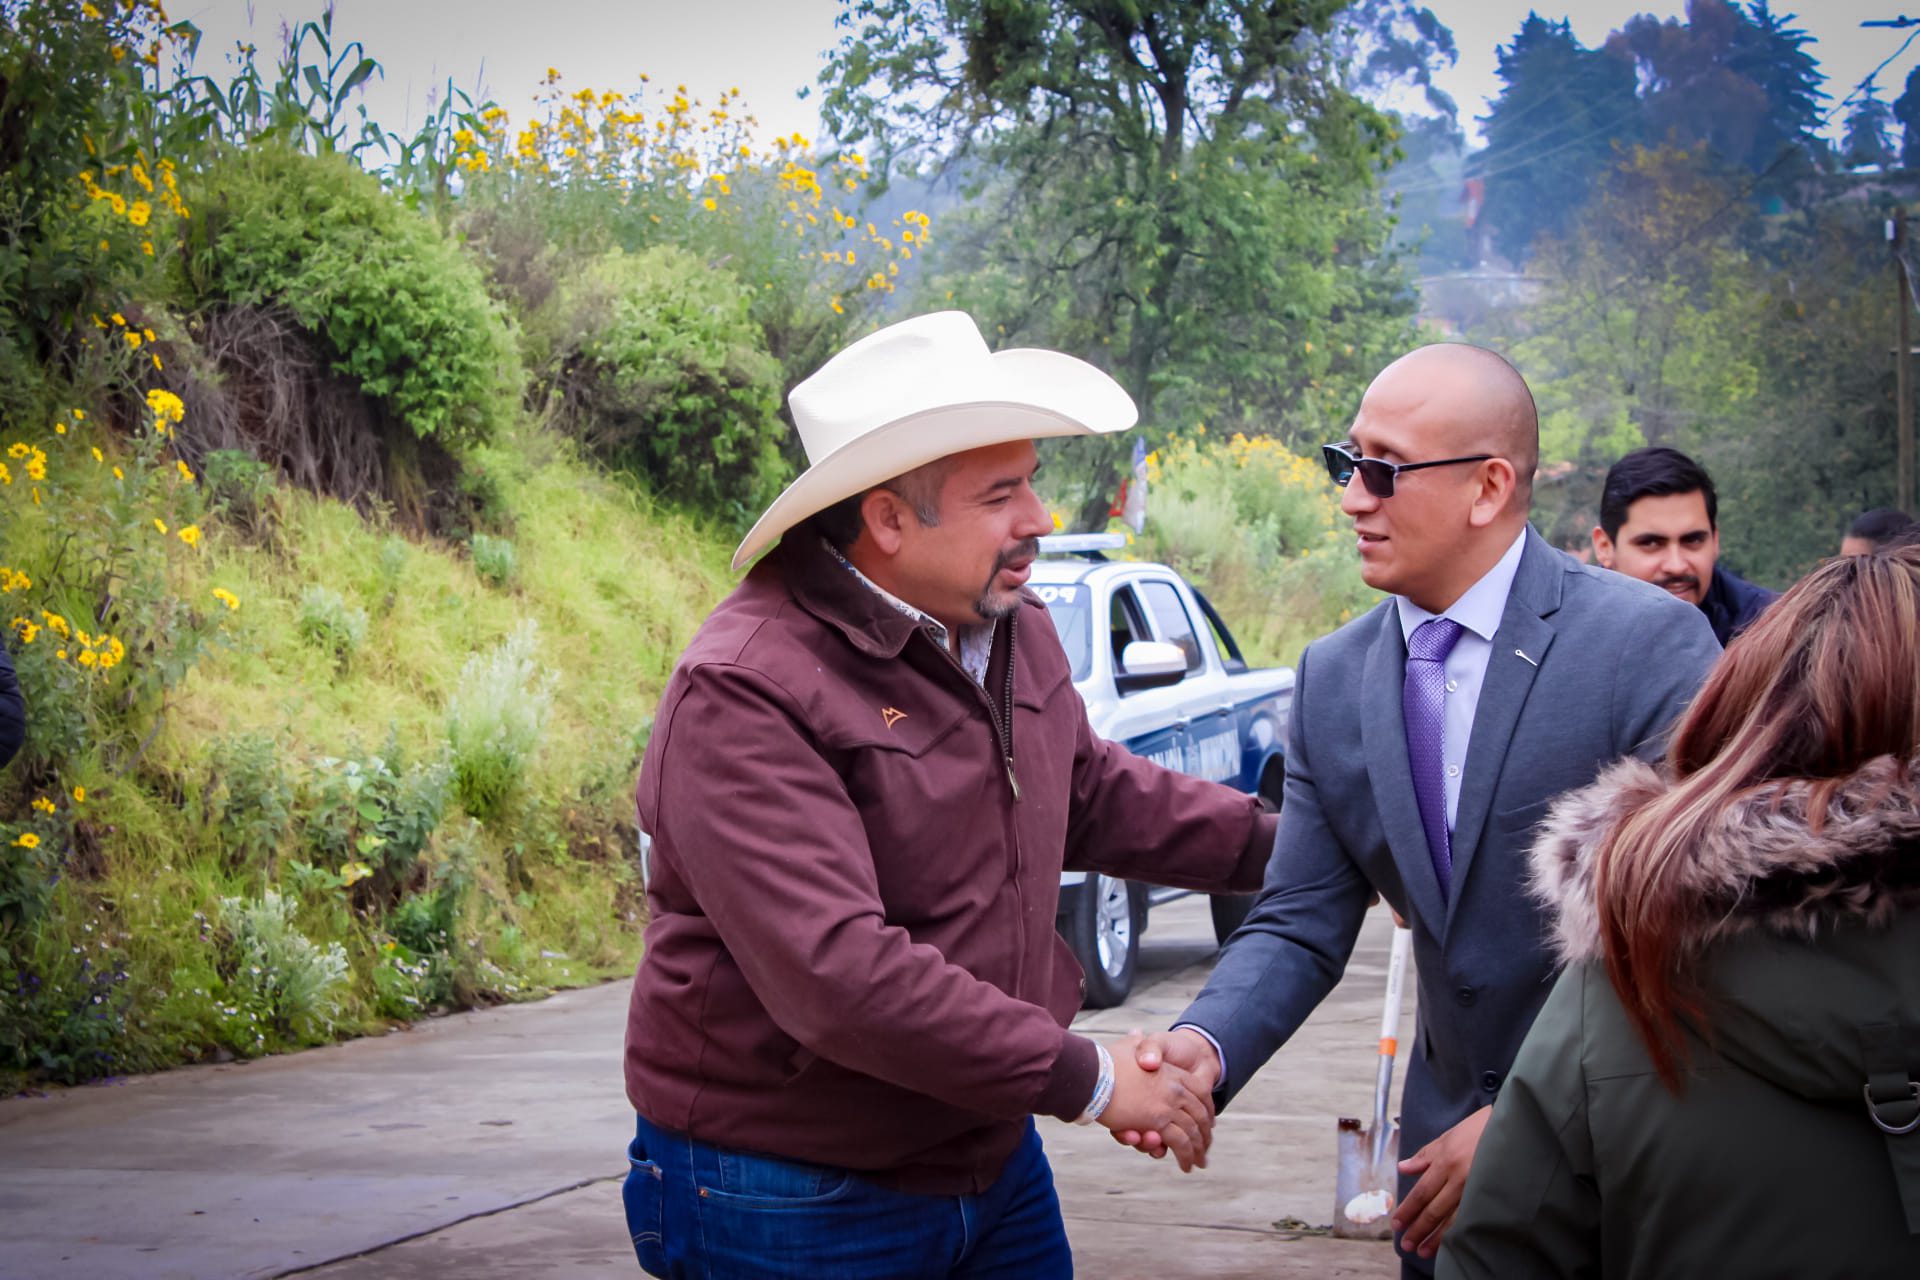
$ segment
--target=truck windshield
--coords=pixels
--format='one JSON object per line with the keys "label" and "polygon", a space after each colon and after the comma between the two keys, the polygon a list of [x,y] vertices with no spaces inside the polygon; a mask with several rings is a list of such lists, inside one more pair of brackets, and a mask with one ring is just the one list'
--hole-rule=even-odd
{"label": "truck windshield", "polygon": [[1047,607],[1070,664],[1072,679],[1077,682],[1084,679],[1090,672],[1092,635],[1091,591],[1082,584],[1044,584],[1034,584],[1031,588]]}

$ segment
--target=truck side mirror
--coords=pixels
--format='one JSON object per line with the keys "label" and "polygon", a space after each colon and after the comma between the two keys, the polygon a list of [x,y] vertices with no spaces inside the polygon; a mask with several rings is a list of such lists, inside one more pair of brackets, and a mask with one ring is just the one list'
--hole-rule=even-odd
{"label": "truck side mirror", "polygon": [[1116,689],[1123,694],[1154,688],[1166,687],[1180,682],[1187,674],[1187,655],[1178,645],[1155,641],[1132,641],[1125,646],[1115,678]]}

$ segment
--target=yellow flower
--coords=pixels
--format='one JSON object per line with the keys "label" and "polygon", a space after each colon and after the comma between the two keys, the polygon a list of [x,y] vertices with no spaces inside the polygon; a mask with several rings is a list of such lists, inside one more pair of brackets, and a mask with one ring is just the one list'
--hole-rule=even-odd
{"label": "yellow flower", "polygon": [[176,467],[179,473],[184,480],[191,482],[195,479],[195,475],[185,462],[181,460],[176,460]]}
{"label": "yellow flower", "polygon": [[223,588],[217,588],[212,590],[212,595],[219,601],[227,606],[230,610],[237,611],[240,602],[237,596],[230,591]]}
{"label": "yellow flower", "polygon": [[84,16],[96,20],[101,19],[103,15],[99,9],[95,7],[91,2],[81,4],[81,8]]}
{"label": "yellow flower", "polygon": [[76,422],[84,421],[86,417],[85,411],[79,408],[75,408],[71,410],[71,415]]}
{"label": "yellow flower", "polygon": [[161,359],[157,354],[150,353],[150,358],[153,368],[157,371],[162,370],[163,366]]}
{"label": "yellow flower", "polygon": [[130,349],[137,349],[142,345],[143,339],[141,335],[135,331],[129,330],[123,336],[127,344]]}
{"label": "yellow flower", "polygon": [[363,879],[370,877],[373,873],[372,869],[363,862],[359,861],[347,863],[341,871],[343,885],[350,886]]}
{"label": "yellow flower", "polygon": [[0,484],[9,485],[13,482],[10,471],[4,464],[0,464]]}
{"label": "yellow flower", "polygon": [[67,431],[67,424],[63,421],[56,421],[54,425],[54,430],[57,435],[64,435]]}
{"label": "yellow flower", "polygon": [[104,456],[99,448],[96,446],[91,448],[92,455],[97,464],[104,463]]}
{"label": "yellow flower", "polygon": [[177,532],[177,536],[185,543],[190,546],[197,546],[201,533],[197,526],[191,525],[180,528]]}
{"label": "yellow flower", "polygon": [[703,200],[704,208],[708,211],[714,211],[718,208],[715,198],[709,197]]}
{"label": "yellow flower", "polygon": [[63,639],[71,638],[71,631],[68,623],[62,616],[42,609],[42,618],[48,628]]}
{"label": "yellow flower", "polygon": [[136,227],[143,227],[147,225],[152,213],[151,205],[143,200],[136,200],[129,207],[126,215],[129,222]]}
{"label": "yellow flower", "polygon": [[75,803],[85,803],[86,799],[86,790],[83,786],[77,785],[72,788],[72,795]]}
{"label": "yellow flower", "polygon": [[43,795],[38,797],[32,802],[31,807],[36,810],[44,813],[51,814],[55,812],[56,807],[53,801]]}
{"label": "yellow flower", "polygon": [[17,846],[31,850],[38,848],[41,842],[39,837],[35,833],[27,832],[19,835],[13,843]]}
{"label": "yellow flower", "polygon": [[151,241],[143,239],[141,246],[144,255],[150,257],[155,256],[155,249]]}
{"label": "yellow flower", "polygon": [[123,314],[116,312],[110,317],[115,326],[125,327],[127,322]]}
{"label": "yellow flower", "polygon": [[177,395],[164,389],[153,389],[146,394],[146,401],[150,410],[155,416],[177,422],[184,418],[184,404]]}
{"label": "yellow flower", "polygon": [[97,654],[89,649],[78,653],[77,660],[80,666],[87,668],[91,668],[95,666],[98,660]]}
{"label": "yellow flower", "polygon": [[28,460],[25,469],[30,478],[36,481],[43,481],[46,476],[45,458],[43,454],[36,452],[34,456]]}
{"label": "yellow flower", "polygon": [[8,448],[8,456],[18,459],[27,457],[31,451],[30,446],[22,442],[16,442]]}
{"label": "yellow flower", "polygon": [[143,329],[143,336],[149,342],[156,341],[156,332],[149,327]]}
{"label": "yellow flower", "polygon": [[124,472],[117,466],[113,468],[113,473],[117,481],[118,480],[124,480]]}
{"label": "yellow flower", "polygon": [[152,522],[154,526],[160,534],[165,535],[168,531],[168,527],[161,519],[156,517]]}

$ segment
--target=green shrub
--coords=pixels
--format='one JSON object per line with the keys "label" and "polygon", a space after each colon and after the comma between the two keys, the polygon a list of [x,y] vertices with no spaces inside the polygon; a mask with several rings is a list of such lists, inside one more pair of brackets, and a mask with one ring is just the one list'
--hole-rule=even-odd
{"label": "green shrub", "polygon": [[125,1036],[129,1006],[124,956],[94,920],[61,919],[57,913],[38,928],[13,934],[0,949],[0,1093],[9,1092],[7,1077],[35,1076],[63,1083],[74,1083],[145,1065]]}
{"label": "green shrub", "polygon": [[379,594],[379,610],[383,615],[391,611],[398,597],[400,579],[406,568],[408,549],[406,540],[397,536],[390,535],[382,540],[375,564],[376,583]]}
{"label": "green shrub", "polygon": [[444,763],[405,765],[396,740],[390,740],[383,754],[317,759],[308,787],[305,844],[320,867],[344,874],[346,885],[365,883],[357,898],[364,903],[386,903],[397,899],[446,811],[449,771]]}
{"label": "green shrub", "polygon": [[1171,565],[1191,577],[1219,609],[1251,663],[1292,664],[1307,642],[1338,627],[1379,598],[1363,581],[1338,504],[1338,492],[1327,483],[1325,469],[1267,437],[1234,436],[1224,441],[1199,435],[1175,439],[1154,455],[1146,527],[1133,552]]}
{"label": "green shrub", "polygon": [[277,475],[272,466],[239,449],[218,449],[208,452],[201,462],[200,473],[208,495],[209,514],[223,517],[251,536],[258,537],[266,533],[279,514],[276,503]]}
{"label": "green shrub", "polygon": [[[157,258],[167,255],[172,227],[187,213],[174,184],[175,134],[193,128],[176,114],[156,112],[162,70],[184,37],[157,6],[102,4],[88,17],[77,0],[0,3],[0,242],[0,415],[11,421],[38,418],[46,406],[35,401],[51,385],[44,375],[75,354],[89,311],[107,312],[123,304],[130,284],[152,274]],[[133,365],[127,349],[110,342],[102,355],[108,364]],[[154,63],[127,53],[154,49]]]}
{"label": "green shrub", "polygon": [[655,491],[733,523],[749,523],[776,494],[787,473],[778,447],[786,431],[779,417],[780,368],[765,351],[763,333],[750,317],[746,292],[734,276],[676,248],[658,247],[630,255],[616,251],[600,256],[570,278],[536,320],[541,332],[535,337],[557,422],[602,458],[642,475]]}
{"label": "green shrub", "polygon": [[477,533],[470,539],[470,550],[476,575],[485,583],[496,588],[508,587],[514,580],[517,572],[517,561],[514,545],[510,540]]}
{"label": "green shrub", "polygon": [[222,850],[228,867],[271,870],[292,822],[293,787],[282,765],[282,746],[271,734],[249,733],[216,739],[209,752],[210,776],[201,796],[206,829],[212,843]]}
{"label": "green shrub", "polygon": [[524,620],[493,652],[469,656],[447,710],[447,734],[451,754],[453,790],[467,814],[485,821],[497,816],[517,786],[536,749],[553,701],[555,679],[552,673],[543,674],[535,656],[538,645],[538,625]]}
{"label": "green shrub", "polygon": [[366,611],[349,606],[338,592],[323,586],[316,585],[307,589],[301,599],[297,629],[304,640],[334,655],[337,661],[344,663],[364,644],[369,621]]}
{"label": "green shrub", "polygon": [[335,371],[352,379],[365,394],[384,403],[421,438],[431,437],[451,448],[486,439],[511,414],[519,399],[519,363],[507,320],[488,295],[478,268],[426,218],[410,210],[342,155],[310,156],[270,143],[229,154],[204,174],[188,236],[188,292],[202,305],[274,306],[286,310],[325,345]]}
{"label": "green shrub", "polygon": [[418,952],[394,938],[382,948],[372,972],[375,1011],[379,1016],[409,1021],[417,1019],[430,1009],[447,1003],[453,992],[451,965],[443,952]]}
{"label": "green shrub", "polygon": [[[223,897],[221,919],[230,934],[233,975],[227,984],[235,1002],[224,1010],[229,1018],[263,1022],[264,1028],[250,1030],[256,1047],[267,1048],[266,1031],[296,1043],[322,1039],[331,1031],[341,992],[350,967],[344,948],[338,941],[319,947],[298,930],[293,919],[294,901],[270,889],[258,899]],[[235,1024],[232,1044],[245,1051],[249,1032]]]}

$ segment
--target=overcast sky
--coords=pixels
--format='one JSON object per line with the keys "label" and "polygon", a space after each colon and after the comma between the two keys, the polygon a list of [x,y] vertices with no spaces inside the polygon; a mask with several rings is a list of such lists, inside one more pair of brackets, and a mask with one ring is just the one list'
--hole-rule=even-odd
{"label": "overcast sky", "polygon": [[[461,89],[481,88],[523,121],[536,86],[550,65],[562,71],[567,88],[631,89],[643,71],[670,85],[684,81],[695,96],[708,98],[737,85],[769,136],[799,131],[812,138],[819,124],[813,101],[796,98],[797,91],[813,83],[834,40],[838,0],[465,0],[337,0],[335,26],[340,37],[362,40],[387,74],[368,90],[368,109],[396,130],[421,118],[429,95],[451,77]],[[1531,9],[1551,18],[1568,17],[1582,42],[1594,46],[1635,13],[1680,14],[1684,0],[1560,0],[1438,0],[1430,7],[1454,30],[1460,62],[1436,78],[1459,102],[1463,126],[1477,136],[1476,120],[1498,89],[1495,47],[1510,40]],[[1860,28],[1861,19],[1899,17],[1902,0],[1806,0],[1800,5],[1775,2],[1776,13],[1800,13],[1797,24],[1810,31],[1835,103],[1912,32]],[[206,32],[199,68],[217,75],[223,55],[242,36],[271,51],[281,24],[318,15],[320,0],[173,0],[172,17],[193,21]],[[1885,98],[1897,97],[1908,71],[1920,62],[1920,38],[1878,77]]]}

